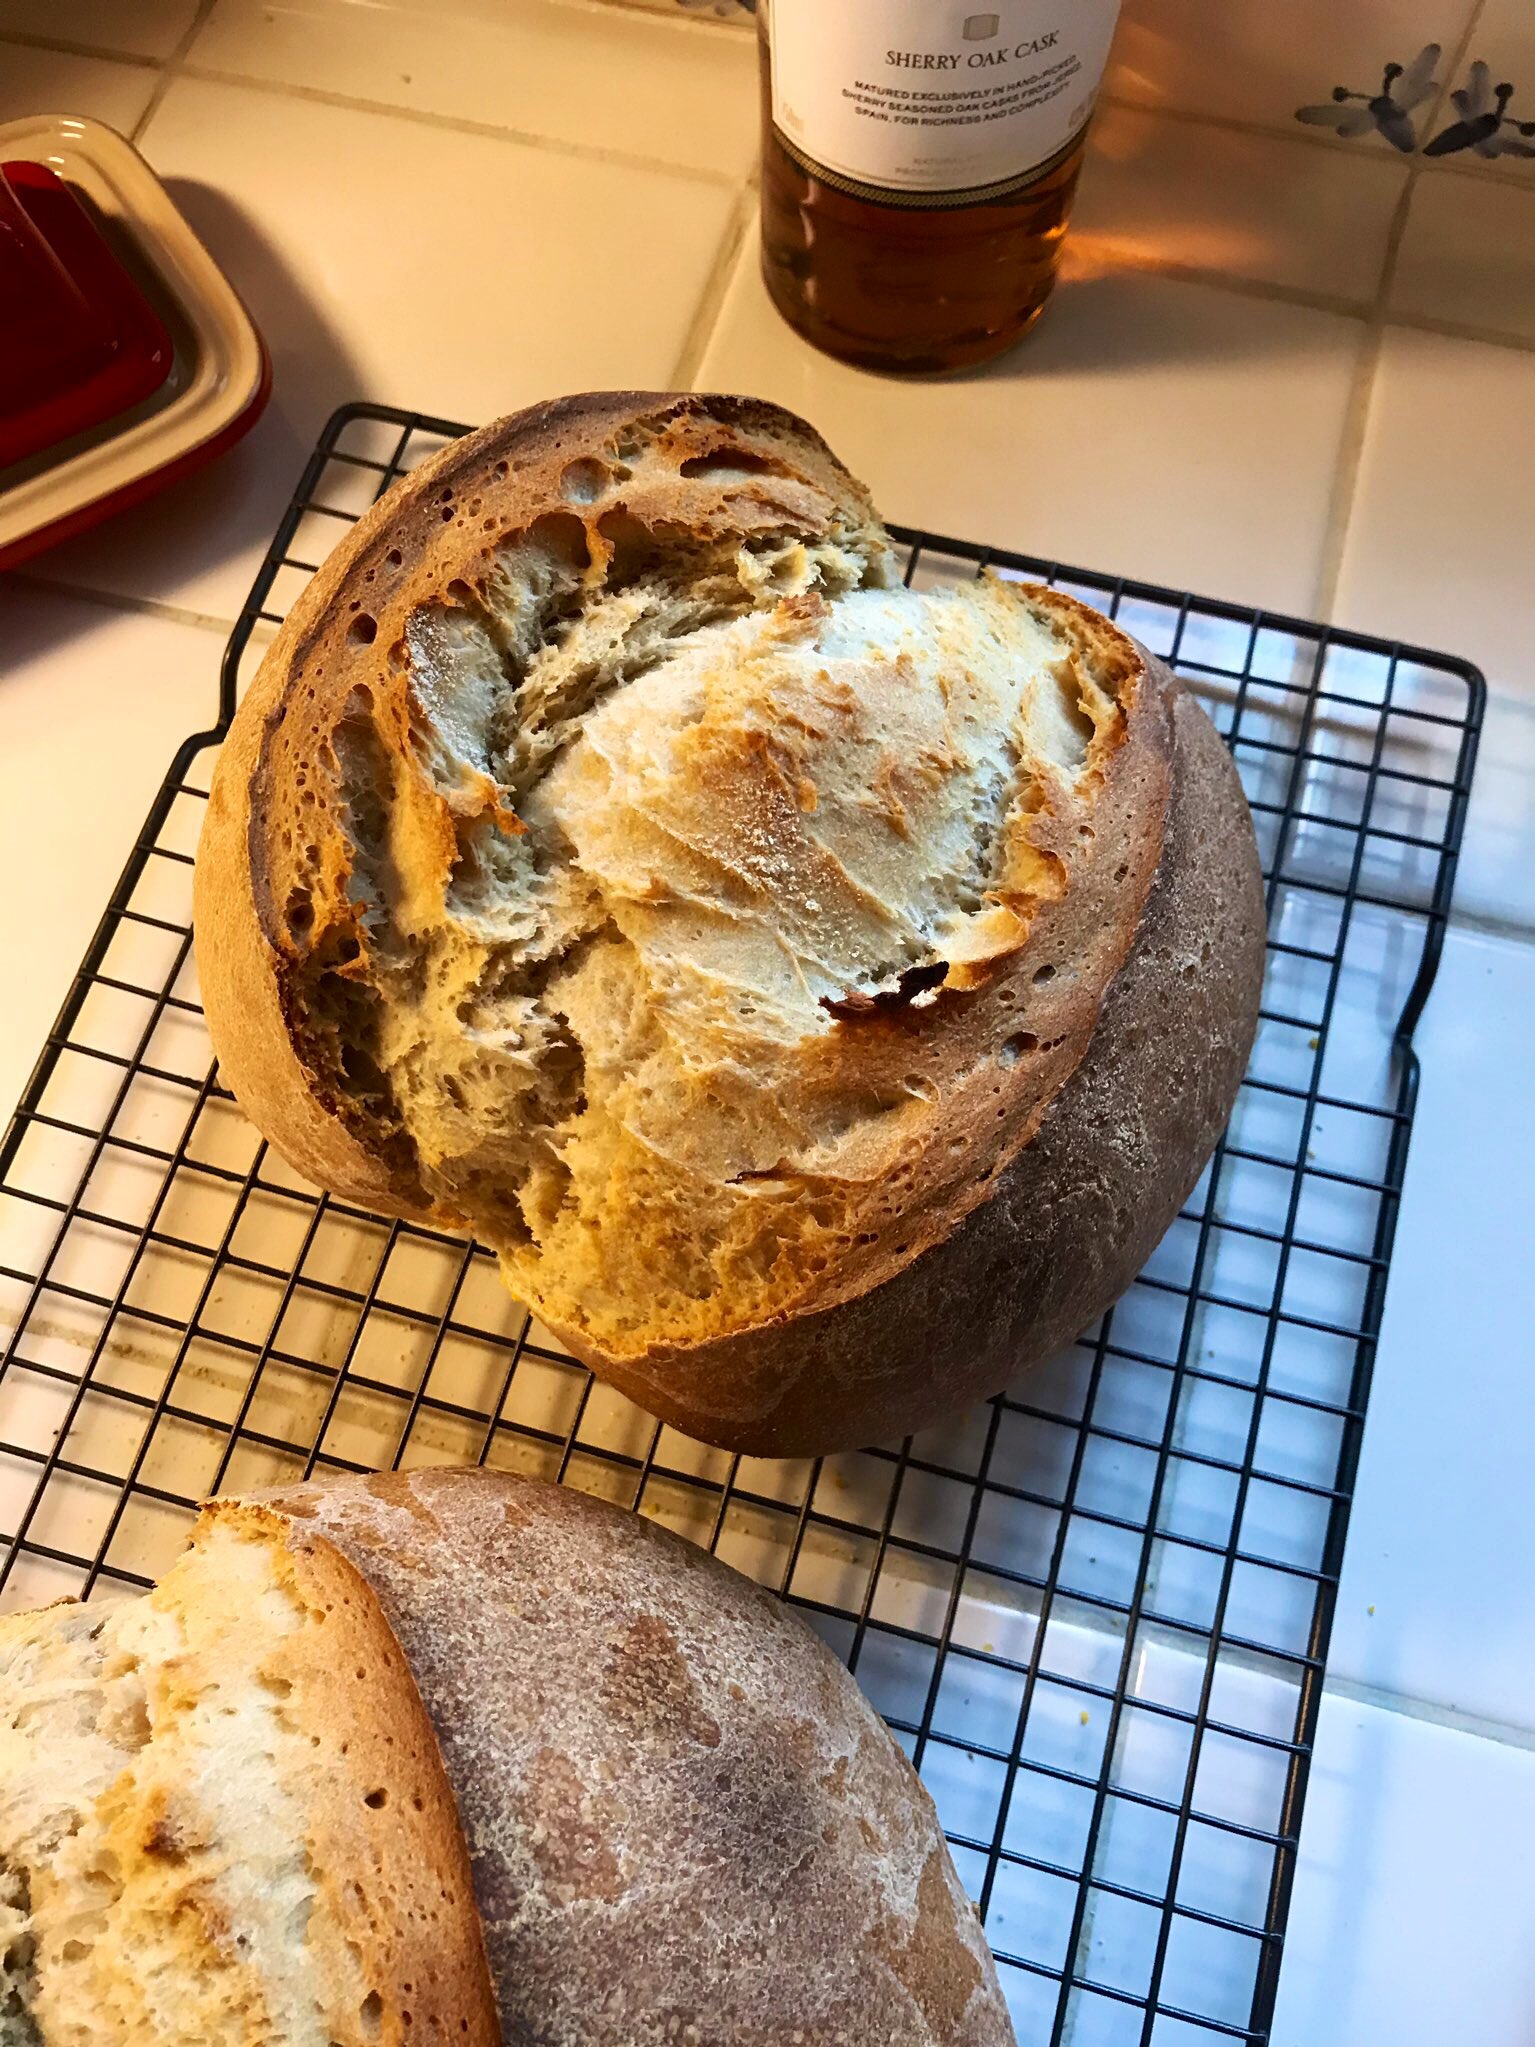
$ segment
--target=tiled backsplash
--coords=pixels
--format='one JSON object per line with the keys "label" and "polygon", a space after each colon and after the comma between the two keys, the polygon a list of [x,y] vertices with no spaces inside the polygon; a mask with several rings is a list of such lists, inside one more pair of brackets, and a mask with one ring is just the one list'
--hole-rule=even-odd
{"label": "tiled backsplash", "polygon": [[[1535,0],[1237,0],[1125,0],[1066,259],[1080,278],[1127,266],[1247,283],[1330,309],[1368,315],[1382,326],[1407,325],[1525,345],[1535,344]],[[755,0],[608,0],[618,8],[644,7],[750,32]]]}
{"label": "tiled backsplash", "polygon": [[1108,78],[1109,95],[1167,111],[1284,127],[1292,119],[1349,143],[1456,162],[1461,169],[1535,161],[1535,12],[1526,0],[1490,0],[1486,7],[1421,0],[1338,8],[1323,0],[1296,0],[1281,9],[1261,3],[1215,9],[1202,0],[1132,0],[1123,15]]}
{"label": "tiled backsplash", "polygon": [[[1535,7],[1530,0],[1381,0],[1339,7],[1331,0],[1247,0],[1247,5],[1215,5],[1209,0],[1128,0],[1106,81],[1106,97],[1170,112],[1279,127],[1297,121],[1347,142],[1382,146],[1471,169],[1535,164]],[[755,0],[616,0],[749,26]]]}

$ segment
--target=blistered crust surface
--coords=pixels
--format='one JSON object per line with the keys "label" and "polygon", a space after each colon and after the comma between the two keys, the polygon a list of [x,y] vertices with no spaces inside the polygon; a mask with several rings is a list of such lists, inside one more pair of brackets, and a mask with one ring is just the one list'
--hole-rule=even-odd
{"label": "blistered crust surface", "polygon": [[1167,795],[1167,706],[1130,641],[1068,599],[995,581],[918,595],[894,586],[888,547],[865,497],[799,421],[745,401],[576,400],[472,436],[363,523],[300,605],[241,712],[218,775],[199,870],[198,943],[205,999],[226,1076],[259,1123],[305,1172],[374,1206],[466,1224],[502,1252],[512,1284],[586,1355],[618,1361],[826,1307],[866,1291],[949,1234],[1023,1145],[1083,1055],[1156,869]]}
{"label": "blistered crust surface", "polygon": [[[989,1176],[986,1195],[947,1236],[891,1274],[884,1285],[804,1316],[766,1323],[703,1347],[655,1346],[646,1357],[602,1365],[623,1391],[666,1421],[728,1449],[766,1456],[812,1455],[922,1430],[957,1408],[995,1393],[1073,1339],[1124,1292],[1190,1194],[1229,1115],[1253,1042],[1265,967],[1265,905],[1258,855],[1245,798],[1230,755],[1201,707],[1152,664],[1150,680],[1171,709],[1171,795],[1161,861],[1128,958],[1110,987],[1085,1057],[1047,1109],[1031,1142]],[[579,1332],[556,1331],[579,1350]]]}

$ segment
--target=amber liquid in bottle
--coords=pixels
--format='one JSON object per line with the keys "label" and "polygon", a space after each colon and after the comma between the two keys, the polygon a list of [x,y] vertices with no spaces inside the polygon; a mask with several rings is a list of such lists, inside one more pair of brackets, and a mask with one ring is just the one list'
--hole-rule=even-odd
{"label": "amber liquid in bottle", "polygon": [[1085,129],[1020,187],[965,204],[853,193],[822,177],[786,145],[773,120],[772,55],[766,20],[758,22],[762,101],[761,256],[764,279],[776,308],[799,334],[826,353],[875,371],[911,374],[947,373],[986,361],[1011,347],[1038,318],[1051,291],[1085,148]]}

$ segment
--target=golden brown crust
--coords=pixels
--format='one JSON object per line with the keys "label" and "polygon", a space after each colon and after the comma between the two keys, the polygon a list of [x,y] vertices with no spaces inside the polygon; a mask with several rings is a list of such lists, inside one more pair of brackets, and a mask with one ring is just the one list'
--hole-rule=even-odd
{"label": "golden brown crust", "polygon": [[[984,1938],[953,1871],[930,1801],[896,1744],[828,1649],[771,1595],[660,1528],[581,1494],[505,1474],[436,1470],[310,1484],[221,1510],[280,1517],[303,1570],[355,1573],[368,1585],[412,1672],[455,1792],[499,2006],[501,2038],[548,2047],[670,2047],[686,2039],[745,2047],[1009,2047],[1013,2037]],[[365,1717],[347,1704],[349,1673],[338,1670],[325,1708],[350,1726]],[[399,1724],[392,1710],[368,1736],[386,1740]]]}
{"label": "golden brown crust", "polygon": [[213,779],[194,875],[194,921],[200,996],[219,1059],[220,1075],[270,1143],[308,1179],[380,1213],[428,1220],[431,1207],[316,1098],[313,1074],[300,1062],[285,1018],[280,960],[256,903],[250,794],[262,736],[281,691],[280,672],[275,666],[260,673],[224,746]]}
{"label": "golden brown crust", "polygon": [[[1149,655],[1148,668],[1168,702],[1173,734],[1170,811],[1160,861],[1125,965],[1110,986],[1085,1058],[1043,1116],[1036,1132],[949,1236],[870,1289],[821,1311],[684,1351],[662,1351],[640,1361],[585,1360],[659,1418],[725,1448],[756,1455],[810,1455],[909,1433],[998,1390],[1088,1326],[1129,1284],[1191,1191],[1230,1112],[1251,1046],[1264,971],[1265,917],[1260,870],[1246,802],[1229,755],[1204,712]],[[580,1355],[578,1332],[555,1330]]]}
{"label": "golden brown crust", "polygon": [[[883,1161],[877,1196],[858,1217],[862,1238],[792,1304],[795,1318],[819,1315],[880,1288],[953,1233],[971,1211],[989,1199],[997,1178],[1033,1140],[1052,1104],[1088,1053],[1104,997],[1129,956],[1158,867],[1170,789],[1172,683],[1165,670],[1109,621],[1068,595],[1041,586],[1024,586],[1030,605],[1079,646],[1101,686],[1118,701],[1123,719],[1099,753],[1091,801],[1061,799],[1033,830],[1034,843],[1057,859],[1067,878],[1059,897],[1033,906],[1022,941],[951,997],[946,984],[932,1020],[907,1014],[859,1016],[834,1036],[832,1056],[861,1072],[871,1089],[914,1067],[931,1092],[932,1114],[919,1153]],[[892,1181],[902,1188],[898,1203],[888,1197]]]}
{"label": "golden brown crust", "polygon": [[777,406],[741,398],[619,392],[577,395],[530,408],[452,442],[393,487],[334,550],[295,603],[240,707],[216,767],[194,875],[194,925],[201,997],[224,1080],[274,1148],[318,1186],[383,1213],[453,1225],[420,1185],[407,1156],[382,1154],[348,1117],[348,1103],[306,1059],[291,945],[285,945],[285,879],[294,871],[294,846],[279,844],[292,780],[302,769],[312,800],[300,812],[314,828],[329,887],[343,897],[349,866],[333,786],[321,793],[325,767],[334,771],[334,735],[353,689],[381,689],[387,650],[400,642],[419,596],[479,575],[488,544],[525,531],[542,517],[572,520],[582,515],[583,466],[602,450],[622,451],[625,436],[640,425],[665,434],[681,462],[707,463],[712,450],[748,447],[769,464],[775,447],[793,448],[792,474],[761,473],[755,512],[704,476],[673,479],[657,504],[625,497],[636,519],[661,518],[699,534],[789,519],[816,531],[835,506],[873,522],[869,501],[812,430]]}
{"label": "golden brown crust", "polygon": [[[447,791],[413,765],[442,674],[411,651],[423,605],[479,617],[506,537],[533,532],[602,573],[619,552],[661,532],[694,546],[791,533],[876,554],[883,543],[866,496],[802,422],[755,401],[617,393],[538,408],[457,443],[398,487],[345,541],[296,606],[236,722],[218,771],[198,863],[197,935],[204,1000],[226,1080],[271,1141],[319,1185],[381,1211],[476,1230],[503,1252],[509,1282],[592,1368],[686,1431],[740,1450],[819,1451],[896,1432],[996,1386],[1056,1341],[1063,1313],[1091,1320],[1135,1270],[1126,1243],[1153,1243],[1196,1175],[1233,1096],[1256,1016],[1262,917],[1251,828],[1229,765],[1188,734],[1200,716],[1164,669],[1110,622],[1061,592],[994,584],[977,608],[1013,607],[987,627],[1025,660],[1026,621],[1067,654],[1062,694],[1091,732],[1074,779],[1035,762],[997,820],[1000,866],[954,951],[876,995],[851,991],[780,1060],[769,1037],[732,1030],[730,973],[713,980],[722,1029],[696,1036],[654,1093],[671,1119],[658,1135],[627,1105],[601,1124],[592,1042],[575,1033],[585,1075],[561,1101],[483,1094],[469,1172],[446,1180],[370,1051],[386,1010],[350,806],[373,805],[399,987],[443,964],[412,905],[438,903],[469,857],[462,822],[472,813],[521,834],[504,787],[476,769]],[[698,774],[663,829],[724,873],[742,845],[760,844],[818,916],[826,896],[796,825],[794,733],[763,733],[722,723],[720,775]],[[1122,1073],[1109,1022],[1135,1009],[1119,992],[1158,924],[1202,893],[1181,871],[1219,830],[1228,900],[1211,911],[1212,943],[1156,995],[1162,1063],[1142,1059],[1089,1118],[1076,1112],[1088,1072]],[[1220,1115],[1167,1118],[1155,1162],[1126,1138],[1181,1061],[1198,1098],[1224,1097]],[[559,1129],[543,1179],[507,1170],[504,1129],[523,1126]],[[661,986],[615,966],[609,1007],[660,1015]],[[1065,1226],[1081,1184],[1105,1190],[1092,1239]],[[873,802],[901,809],[900,752],[888,743]],[[975,1274],[999,1268],[1003,1220],[1013,1237],[1004,1302],[989,1299]],[[827,608],[812,595],[775,613],[789,637]],[[525,1054],[511,1006],[490,1016],[485,1034]],[[634,1029],[602,1085],[650,1055]],[[556,843],[592,820],[573,800],[551,828]],[[570,1045],[569,1018],[551,998],[539,1026]],[[682,885],[668,854],[651,873],[660,899]],[[650,1254],[616,1275],[610,1246],[633,1242]],[[726,888],[707,908],[738,919],[743,898]],[[456,1011],[462,1019],[500,970],[492,965]],[[662,446],[663,464],[632,459],[639,440]],[[570,975],[560,1002],[594,1000]],[[727,817],[726,784],[751,813]]]}
{"label": "golden brown crust", "polygon": [[333,2047],[499,2047],[501,2038],[484,1947],[474,1912],[472,1880],[458,1813],[435,1737],[405,1656],[364,1579],[332,1545],[308,1540],[289,1518],[256,1503],[212,1501],[197,1531],[222,1521],[283,1550],[305,1623],[284,1639],[269,1663],[269,1683],[282,1686],[287,1724],[306,1733],[310,1744],[303,1796],[307,1822],[306,1848],[317,1898],[304,1932],[318,1976],[329,1992],[325,2021]]}

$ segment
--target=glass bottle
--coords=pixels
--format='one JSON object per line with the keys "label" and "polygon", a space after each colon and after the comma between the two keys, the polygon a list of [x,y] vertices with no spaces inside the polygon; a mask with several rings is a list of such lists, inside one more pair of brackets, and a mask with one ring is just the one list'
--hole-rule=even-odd
{"label": "glass bottle", "polygon": [[1052,287],[1082,158],[1088,122],[1117,17],[1119,0],[997,0],[985,10],[961,0],[758,0],[762,94],[762,266],[773,303],[796,330],[825,352],[870,369],[910,373],[950,372],[1006,350],[1037,319]]}

